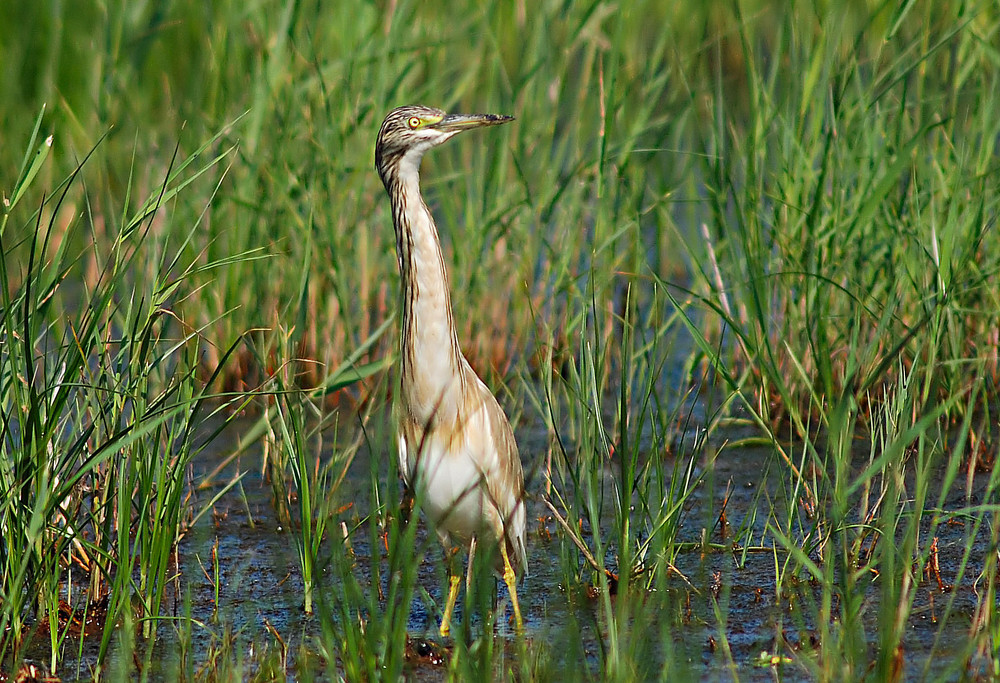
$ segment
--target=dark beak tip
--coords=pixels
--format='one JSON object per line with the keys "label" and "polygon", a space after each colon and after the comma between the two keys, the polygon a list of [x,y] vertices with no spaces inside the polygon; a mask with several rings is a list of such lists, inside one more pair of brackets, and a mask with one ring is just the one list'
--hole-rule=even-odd
{"label": "dark beak tip", "polygon": [[496,125],[506,123],[515,120],[515,117],[511,115],[501,114],[484,114],[482,116],[483,122],[487,125]]}

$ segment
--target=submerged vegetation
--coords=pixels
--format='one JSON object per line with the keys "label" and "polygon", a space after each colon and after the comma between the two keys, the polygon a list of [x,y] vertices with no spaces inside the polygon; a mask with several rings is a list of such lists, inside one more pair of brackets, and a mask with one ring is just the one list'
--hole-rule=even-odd
{"label": "submerged vegetation", "polygon": [[[0,95],[5,113],[0,160],[0,412],[0,671],[12,677],[33,667],[64,678],[181,674],[190,679],[389,679],[437,666],[442,678],[617,679],[786,676],[823,680],[976,679],[999,675],[997,439],[1000,386],[1000,116],[1000,10],[980,3],[791,3],[474,3],[172,2],[117,5],[8,3],[0,7]],[[371,161],[375,132],[389,108],[417,101],[451,110],[511,113],[518,120],[484,139],[465,138],[426,159],[422,186],[443,233],[462,348],[513,418],[525,464],[534,568],[525,585],[528,638],[510,635],[488,570],[475,571],[454,644],[423,641],[422,613],[432,625],[445,575],[439,549],[402,506],[389,424],[397,284],[391,217]],[[187,562],[181,548],[226,529],[218,502],[231,496],[254,526],[250,486],[265,487],[295,565],[308,624],[299,630],[229,620],[222,545]],[[211,584],[212,614],[199,617],[194,573]],[[743,614],[763,614],[748,637]]]}

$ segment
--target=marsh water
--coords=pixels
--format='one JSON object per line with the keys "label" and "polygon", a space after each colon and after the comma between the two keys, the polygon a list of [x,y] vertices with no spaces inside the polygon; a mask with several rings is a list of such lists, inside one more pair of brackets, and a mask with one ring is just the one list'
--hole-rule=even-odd
{"label": "marsh water", "polygon": [[[710,466],[700,465],[705,475],[687,502],[679,539],[691,543],[673,562],[677,574],[660,583],[648,603],[662,614],[673,643],[672,658],[681,658],[688,669],[703,680],[808,680],[807,671],[791,666],[771,667],[765,661],[780,641],[782,650],[796,649],[817,632],[807,610],[795,611],[787,596],[776,600],[775,571],[787,555],[772,548],[764,529],[770,514],[779,514],[784,496],[778,462],[767,447],[726,449]],[[199,482],[212,472],[211,485],[194,489],[194,507],[202,506],[239,478],[189,531],[177,548],[177,589],[170,596],[155,646],[153,679],[172,680],[177,676],[179,637],[169,618],[194,620],[186,657],[205,661],[225,636],[248,663],[265,642],[287,654],[289,679],[296,679],[292,662],[300,647],[320,632],[319,618],[304,613],[301,577],[293,534],[278,520],[272,487],[262,472],[262,455],[251,448],[238,458],[228,457],[247,423],[236,422],[197,461],[190,481]],[[527,639],[552,643],[556,670],[559,656],[581,657],[586,661],[562,662],[569,669],[597,672],[604,633],[594,589],[566,586],[558,548],[562,532],[542,502],[540,476],[529,482],[528,520],[530,573],[520,584]],[[964,559],[972,567],[980,566],[989,547],[985,529],[967,559],[969,523],[941,524],[937,529],[938,567],[944,586],[925,576],[918,588],[905,642],[904,679],[922,679],[956,664],[948,655],[950,644],[966,640],[978,601],[975,569],[967,569],[963,581],[951,586]],[[420,589],[439,602],[446,585],[441,551],[427,540],[408,625],[412,651],[408,675],[417,681],[446,679],[447,643],[437,636],[437,622]],[[339,523],[354,524],[369,511],[373,466],[385,478],[390,468],[363,449],[355,457],[342,484],[342,513],[331,533],[340,533]],[[729,527],[750,525],[762,547],[726,547],[726,534],[719,519],[723,506]],[[873,648],[880,611],[875,575],[861,614]],[[975,474],[948,502],[956,508],[975,502],[985,475]],[[359,572],[369,571],[365,556],[371,552],[361,531],[351,541]],[[579,647],[560,649],[561,630],[570,621]],[[513,630],[502,619],[494,626],[496,638],[514,642]],[[84,642],[79,678],[88,678],[88,653],[95,645]],[[944,632],[939,620],[946,604],[951,612]],[[656,673],[659,663],[650,661],[641,670]],[[472,629],[483,628],[478,615],[473,615]],[[713,540],[715,549],[697,544],[701,540]],[[732,664],[719,645],[724,637]],[[522,451],[532,452],[531,443],[522,440]]]}

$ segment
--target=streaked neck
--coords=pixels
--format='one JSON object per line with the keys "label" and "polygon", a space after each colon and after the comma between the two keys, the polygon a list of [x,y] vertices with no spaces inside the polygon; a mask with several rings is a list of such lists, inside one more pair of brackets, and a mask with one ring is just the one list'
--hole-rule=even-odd
{"label": "streaked neck", "polygon": [[430,212],[419,193],[419,159],[403,158],[393,183],[399,184],[391,194],[401,280],[402,313],[401,328],[401,398],[411,417],[423,425],[452,416],[457,408],[461,387],[462,358],[451,308],[448,277],[436,227]]}

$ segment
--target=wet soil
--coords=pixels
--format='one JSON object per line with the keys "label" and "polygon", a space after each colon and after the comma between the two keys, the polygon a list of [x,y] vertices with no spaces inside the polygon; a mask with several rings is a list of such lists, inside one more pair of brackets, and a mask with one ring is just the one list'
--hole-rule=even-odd
{"label": "wet soil", "polygon": [[[679,538],[689,546],[674,562],[678,574],[658,583],[643,628],[650,628],[654,641],[666,632],[677,656],[705,680],[775,680],[777,663],[783,680],[808,680],[807,671],[768,660],[772,653],[815,648],[818,629],[808,618],[815,610],[794,608],[819,592],[804,573],[785,583],[786,593],[777,598],[774,574],[786,555],[773,549],[765,525],[773,515],[780,519],[787,503],[778,462],[766,448],[722,451],[690,499]],[[234,477],[242,476],[240,483],[222,496],[177,547],[177,586],[164,606],[165,616],[196,619],[189,655],[197,668],[227,632],[249,661],[263,639],[291,654],[320,631],[319,620],[303,611],[302,586],[294,538],[277,518],[270,485],[261,474],[261,457],[252,451],[224,467],[212,486],[195,492],[204,505]],[[599,590],[588,583],[594,576],[581,565],[581,583],[567,586],[560,550],[564,534],[536,494],[528,502],[529,573],[519,589],[528,638],[552,644],[553,664],[579,669],[580,659],[596,673],[605,632],[599,616]],[[924,576],[915,590],[914,606],[904,643],[903,679],[921,679],[956,666],[947,653],[967,640],[979,599],[974,582],[990,545],[984,529],[966,558],[971,521],[953,521],[937,527],[937,570]],[[424,602],[420,588],[409,612],[407,654],[414,680],[444,680],[450,645],[436,635],[437,617]],[[363,451],[355,458],[343,487],[342,520],[352,525],[367,512],[372,463]],[[441,554],[420,530],[428,549],[419,571],[419,586],[440,603],[446,585]],[[180,641],[169,621],[160,627],[156,648],[164,657],[152,673],[153,680],[173,680],[180,664],[173,660]],[[869,644],[875,648],[881,608],[876,576],[870,575],[862,613]],[[974,475],[971,488],[947,498],[951,510],[976,502],[985,484],[984,475]],[[222,441],[191,475],[194,482],[212,471],[231,449]],[[766,547],[740,548],[729,543],[736,529],[746,524]],[[78,677],[87,678],[87,660],[95,645],[86,638]],[[351,544],[361,560],[369,553],[363,530]],[[496,625],[497,638],[513,640],[512,628],[501,618]],[[648,665],[650,674],[660,674],[655,655]],[[940,621],[945,609],[951,611],[944,632]],[[968,562],[964,577],[956,583],[963,562]],[[566,641],[565,626],[569,624],[574,642]],[[730,669],[726,647],[737,670]],[[383,477],[389,467],[376,464]],[[474,614],[472,628],[482,626]],[[719,521],[724,508],[727,527]]]}

